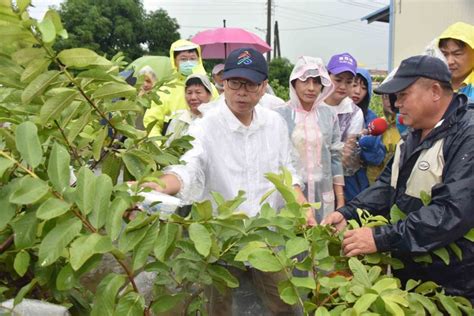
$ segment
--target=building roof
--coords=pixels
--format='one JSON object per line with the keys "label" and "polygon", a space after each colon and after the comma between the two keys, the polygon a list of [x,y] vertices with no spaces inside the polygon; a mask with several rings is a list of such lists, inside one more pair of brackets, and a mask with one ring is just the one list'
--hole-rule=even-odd
{"label": "building roof", "polygon": [[362,21],[367,20],[368,25],[369,24],[373,22],[380,22],[389,23],[390,21],[390,7],[388,4],[387,6],[380,9],[361,18]]}

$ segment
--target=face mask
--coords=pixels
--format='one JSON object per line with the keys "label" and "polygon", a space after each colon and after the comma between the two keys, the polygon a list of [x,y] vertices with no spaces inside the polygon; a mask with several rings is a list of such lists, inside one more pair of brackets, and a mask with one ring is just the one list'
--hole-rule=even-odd
{"label": "face mask", "polygon": [[180,61],[179,67],[179,71],[182,75],[187,76],[191,74],[194,67],[195,67],[199,64],[198,63],[197,61],[187,60],[189,61],[181,62]]}

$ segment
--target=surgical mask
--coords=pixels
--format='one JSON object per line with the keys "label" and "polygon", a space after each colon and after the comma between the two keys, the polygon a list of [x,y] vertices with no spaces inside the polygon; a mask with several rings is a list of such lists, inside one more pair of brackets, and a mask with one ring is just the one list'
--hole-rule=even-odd
{"label": "surgical mask", "polygon": [[180,62],[179,65],[179,71],[182,75],[187,76],[191,74],[194,67],[196,67],[198,64],[199,63],[195,60],[187,60],[189,61]]}

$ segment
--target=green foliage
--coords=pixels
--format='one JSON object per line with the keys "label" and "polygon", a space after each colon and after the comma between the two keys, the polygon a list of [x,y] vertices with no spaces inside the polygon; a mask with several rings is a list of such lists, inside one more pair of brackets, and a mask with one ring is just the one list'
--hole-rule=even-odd
{"label": "green foliage", "polygon": [[[341,254],[342,235],[322,226],[306,227],[306,206],[298,205],[289,172],[266,175],[287,202],[279,213],[263,201],[259,217],[249,218],[237,210],[245,199],[243,191],[227,202],[219,193],[214,192],[215,208],[210,201],[195,204],[188,216],[149,214],[137,208],[143,189],[136,185],[127,186],[118,176],[123,172],[139,183],[147,181],[159,182],[160,171],[165,165],[178,162],[181,154],[190,147],[189,138],[180,139],[167,148],[147,136],[148,132],[135,130],[134,122],[154,97],[137,97],[135,88],[126,84],[118,74],[123,65],[123,56],[119,55],[109,60],[85,48],[74,48],[58,51],[54,49],[57,40],[66,36],[59,14],[49,10],[41,23],[24,14],[28,2],[16,1],[16,7],[5,1],[0,1],[0,37],[10,45],[0,46],[0,124],[0,175],[0,299],[13,298],[16,305],[25,297],[36,298],[70,307],[79,314],[106,315],[142,315],[179,308],[184,313],[205,312],[204,289],[211,284],[221,290],[238,287],[238,281],[225,267],[243,268],[246,261],[262,271],[281,272],[287,278],[277,286],[284,302],[301,306],[307,314],[326,315],[370,312],[381,314],[408,314],[473,312],[469,302],[462,298],[446,296],[435,283],[418,284],[411,282],[404,291],[397,280],[386,274],[386,265],[395,262],[386,255],[348,259]],[[109,257],[121,270],[96,279],[97,286],[89,287],[82,278]],[[156,273],[150,300],[146,300],[136,283],[136,276],[143,271]],[[99,19],[93,22],[107,31],[107,25],[93,9],[90,15]],[[362,223],[376,225],[381,219],[364,217]],[[115,97],[124,97],[128,103],[117,105]],[[307,274],[294,277],[295,268]]]}
{"label": "green foliage", "polygon": [[[124,52],[128,60],[133,60],[147,54],[168,56],[170,44],[180,38],[178,31],[179,27],[176,19],[170,17],[166,11],[161,9],[147,13],[143,7],[142,1],[133,0],[117,1],[68,0],[61,3],[59,13],[65,29],[69,35],[67,39],[60,40],[55,46],[58,50],[76,47],[86,47],[102,55],[113,56],[120,51]],[[39,30],[53,30],[50,20],[45,20]],[[47,40],[53,38],[54,32],[49,31]]]}
{"label": "green foliage", "polygon": [[289,99],[289,80],[291,72],[294,66],[288,59],[284,58],[276,58],[271,60],[269,64],[269,84],[274,89],[275,95],[281,98],[286,101]]}

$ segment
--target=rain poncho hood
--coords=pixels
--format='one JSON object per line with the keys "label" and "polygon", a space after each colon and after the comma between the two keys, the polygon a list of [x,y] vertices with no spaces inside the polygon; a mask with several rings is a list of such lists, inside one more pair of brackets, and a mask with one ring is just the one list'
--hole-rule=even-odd
{"label": "rain poncho hood", "polygon": [[367,83],[367,94],[365,98],[360,101],[358,105],[364,113],[364,119],[366,119],[372,94],[372,80],[370,74],[367,69],[361,68],[357,68],[357,75],[359,75],[363,77]]}
{"label": "rain poncho hood", "polygon": [[[438,40],[449,38],[459,40],[465,43],[474,49],[474,25],[462,22],[457,22],[448,27],[441,35]],[[469,75],[465,78],[463,82],[464,86],[459,88],[458,92],[467,95],[470,100],[474,100],[474,68]]]}
{"label": "rain poncho hood", "polygon": [[178,66],[175,62],[174,53],[177,51],[184,51],[189,50],[196,49],[198,54],[198,65],[193,69],[193,73],[206,74],[203,64],[201,54],[201,49],[199,45],[187,40],[181,39],[174,42],[171,46],[169,55],[172,68],[179,74],[179,80],[184,82],[186,76],[181,75],[178,70]]}
{"label": "rain poncho hood", "polygon": [[[175,78],[167,84],[163,85],[158,94],[161,104],[159,105],[153,103],[150,109],[146,111],[144,118],[144,123],[145,127],[152,122],[157,121],[157,123],[150,133],[150,136],[156,136],[161,135],[161,130],[163,129],[164,123],[169,121],[178,110],[184,110],[188,108],[185,99],[184,83],[187,77],[178,72],[178,65],[175,64],[174,52],[193,49],[197,49],[198,55],[198,65],[193,68],[193,74],[201,74],[207,76],[202,62],[200,46],[190,41],[181,39],[173,43],[170,48],[170,62],[175,74]],[[216,88],[212,84],[212,99],[217,98],[219,94]]]}
{"label": "rain poncho hood", "polygon": [[474,25],[462,22],[457,22],[448,27],[440,36],[438,40],[450,38],[459,40],[465,43],[474,49]]}
{"label": "rain poncho hood", "polygon": [[309,77],[315,77],[319,76],[321,78],[321,82],[323,86],[323,90],[322,91],[313,104],[312,111],[328,97],[334,90],[334,86],[331,80],[326,68],[323,63],[322,59],[313,57],[303,56],[299,57],[294,67],[290,76],[289,82],[290,96],[289,104],[297,109],[303,109],[300,101],[292,84],[293,81],[297,79],[306,79]]}

